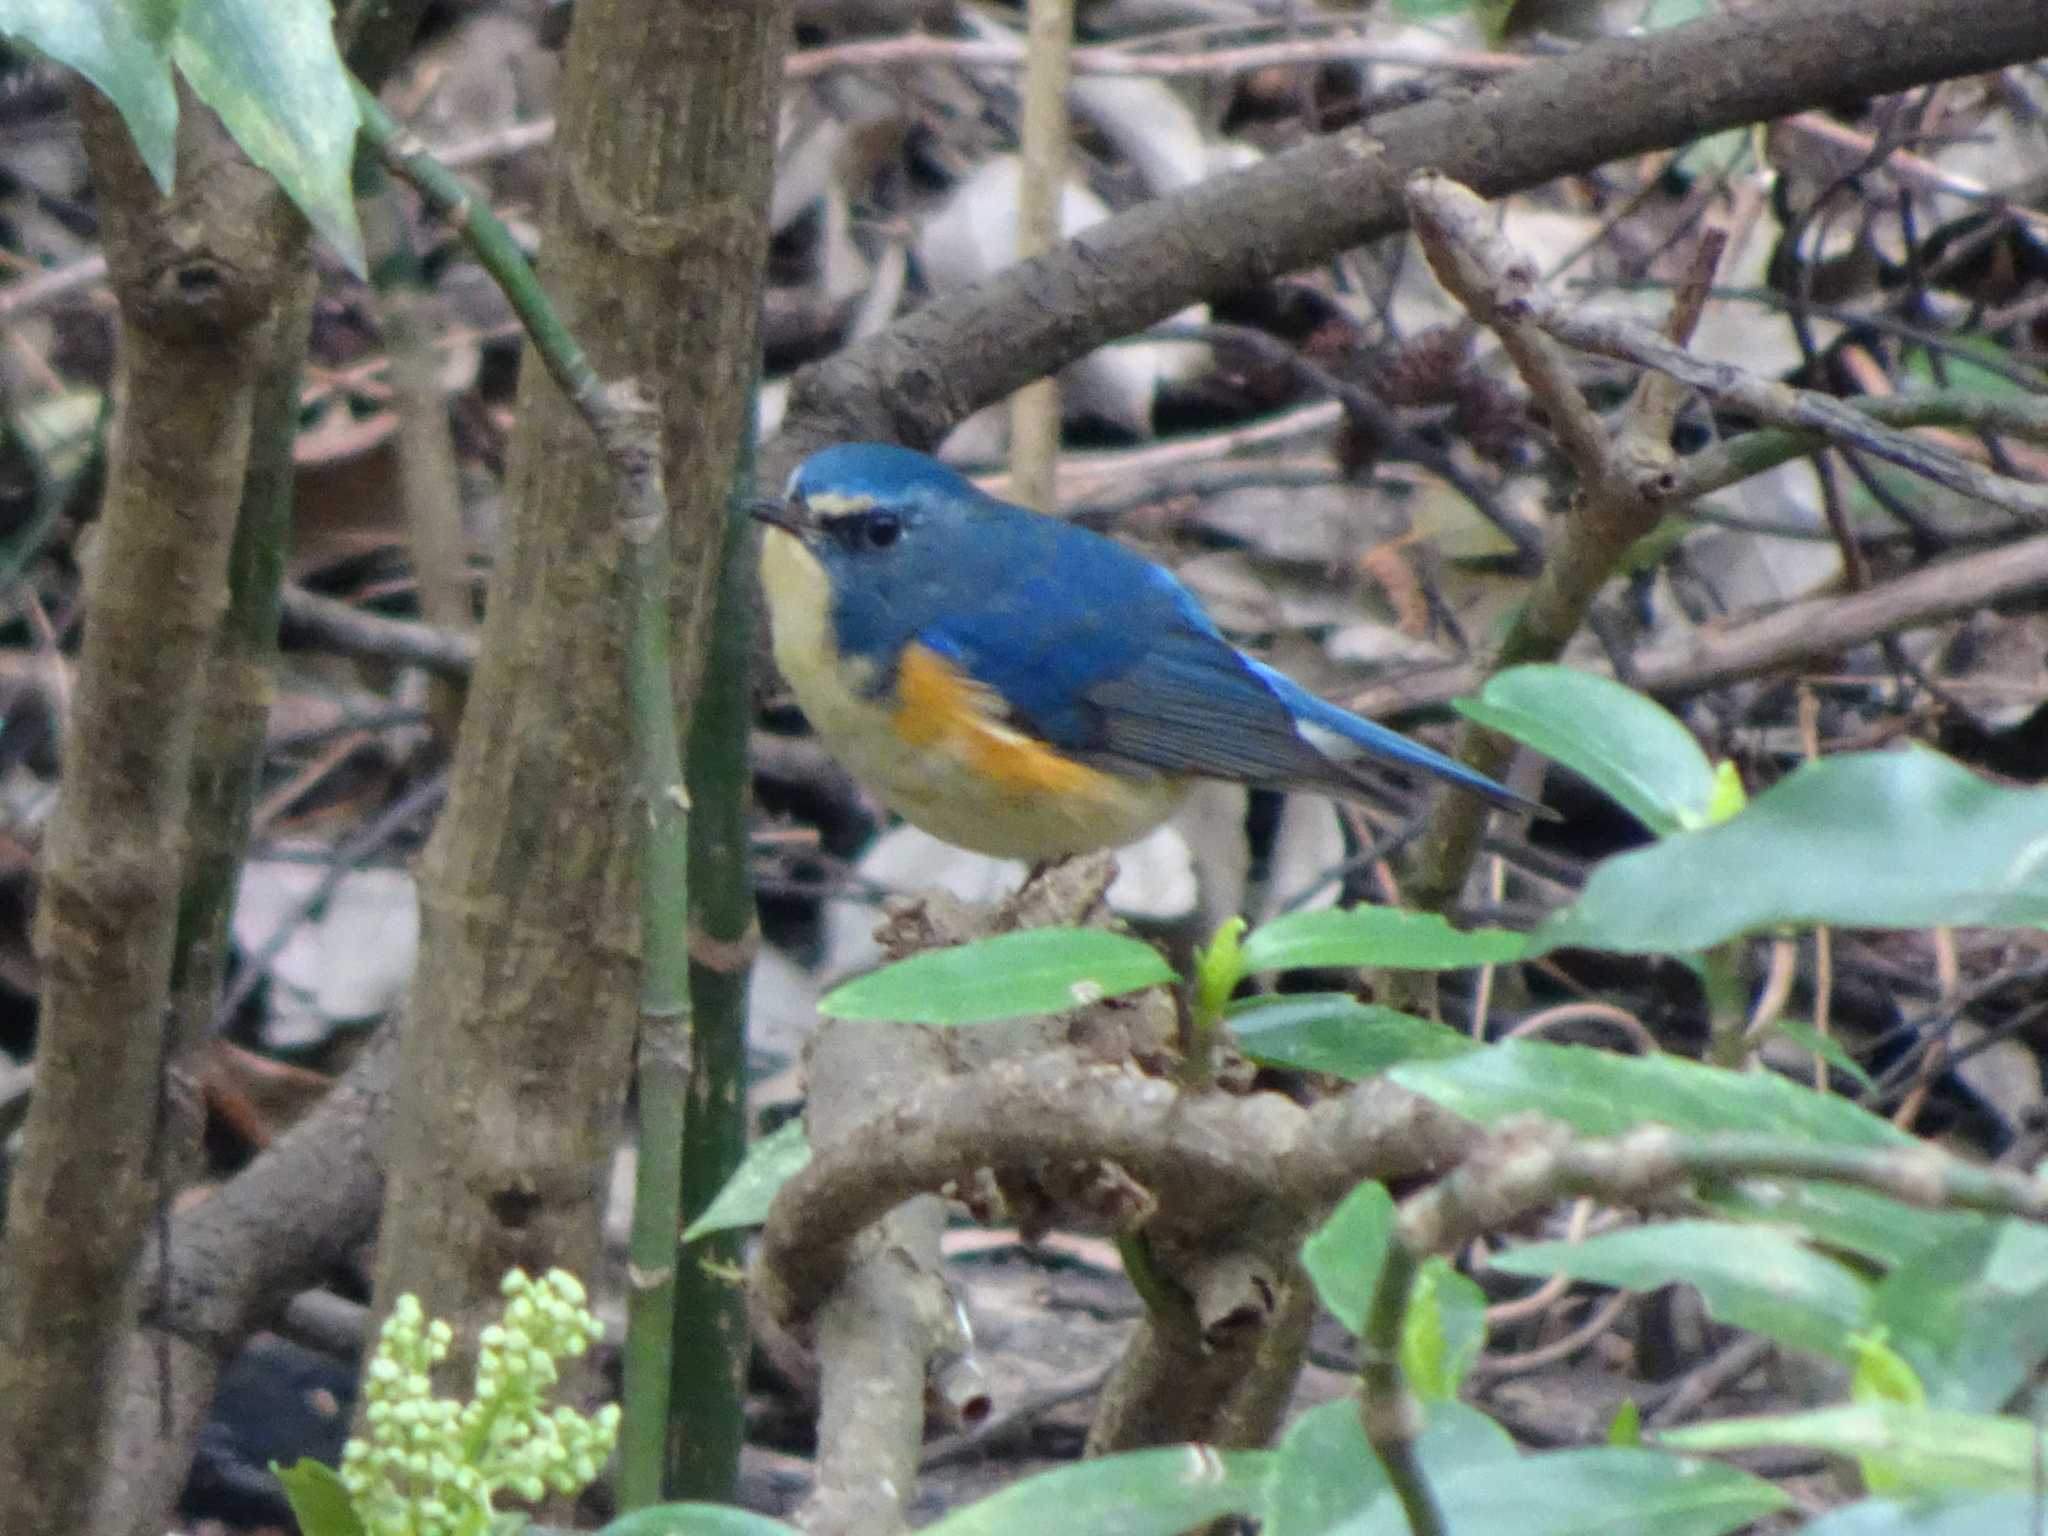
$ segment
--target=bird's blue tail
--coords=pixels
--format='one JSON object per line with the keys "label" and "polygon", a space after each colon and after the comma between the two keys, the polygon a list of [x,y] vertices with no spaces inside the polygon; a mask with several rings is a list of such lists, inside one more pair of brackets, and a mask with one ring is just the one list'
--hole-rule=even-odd
{"label": "bird's blue tail", "polygon": [[1479,794],[1501,807],[1550,817],[1556,814],[1541,804],[1524,797],[1442,753],[1415,742],[1390,729],[1324,701],[1301,688],[1284,675],[1248,657],[1246,661],[1295,716],[1304,738],[1335,763],[1343,764],[1348,756],[1364,757],[1420,771]]}

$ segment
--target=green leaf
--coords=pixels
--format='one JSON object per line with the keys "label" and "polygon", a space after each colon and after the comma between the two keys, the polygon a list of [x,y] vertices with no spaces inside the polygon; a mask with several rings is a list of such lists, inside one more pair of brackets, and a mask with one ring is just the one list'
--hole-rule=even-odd
{"label": "green leaf", "polygon": [[303,1456],[295,1465],[287,1469],[272,1461],[269,1470],[279,1480],[303,1536],[365,1536],[365,1529],[350,1496],[335,1468]]}
{"label": "green leaf", "polygon": [[128,8],[137,18],[147,36],[158,45],[166,45],[172,36],[182,13],[185,0],[128,0]]}
{"label": "green leaf", "polygon": [[1140,941],[1099,929],[1054,927],[1008,933],[964,945],[922,953],[867,974],[836,989],[819,1003],[820,1011],[839,1018],[935,1025],[963,1025],[1062,1011],[1172,980],[1175,974],[1158,952]]}
{"label": "green leaf", "polygon": [[924,1536],[1171,1536],[1227,1514],[1260,1514],[1273,1452],[1219,1451],[1203,1446],[1181,1446],[1133,1452],[1067,1465],[1022,1480],[923,1528]]}
{"label": "green leaf", "polygon": [[0,29],[83,76],[106,95],[121,114],[143,162],[159,188],[168,194],[173,182],[177,104],[167,47],[169,7],[161,2],[148,6],[85,0],[0,0]]}
{"label": "green leaf", "polygon": [[2037,1496],[2030,1491],[1950,1498],[1943,1501],[1872,1499],[1831,1510],[1802,1527],[1801,1536],[2030,1536],[2037,1530],[2040,1508]]}
{"label": "green leaf", "polygon": [[1679,1449],[1719,1453],[1771,1447],[1797,1447],[1885,1464],[1907,1486],[1918,1490],[2026,1488],[2032,1485],[2040,1432],[2024,1419],[1914,1407],[1893,1403],[1862,1403],[1779,1416],[1719,1420],[1661,1433],[1659,1442]]}
{"label": "green leaf", "polygon": [[[1266,1514],[1261,1536],[1318,1536],[1371,1505],[1386,1488],[1383,1470],[1364,1435],[1355,1396],[1319,1405],[1298,1416],[1289,1426],[1274,1456],[1265,1495]],[[1499,1425],[1471,1406],[1451,1400],[1423,1404],[1424,1424],[1415,1448],[1425,1476],[1433,1481],[1484,1465],[1499,1468],[1520,1459],[1513,1440]]]}
{"label": "green leaf", "polygon": [[1915,1137],[1851,1103],[1770,1074],[1736,1073],[1667,1054],[1637,1058],[1591,1047],[1512,1039],[1480,1051],[1441,1061],[1403,1063],[1390,1074],[1403,1086],[1484,1125],[1512,1114],[1537,1111],[1589,1135],[1611,1136],[1646,1123],[1697,1133],[1750,1130],[1886,1149],[1919,1146]]}
{"label": "green leaf", "polygon": [[1902,361],[1903,387],[1910,392],[1940,391],[1957,394],[1977,394],[1989,399],[2029,398],[2030,391],[2012,375],[2017,364],[2010,351],[1984,338],[1958,338],[1953,346],[1943,345],[1943,370],[1947,378],[1938,377],[1928,350],[1917,346],[1905,352]]}
{"label": "green leaf", "polygon": [[[1721,1536],[1769,1513],[1789,1507],[1792,1499],[1768,1483],[1730,1467],[1640,1449],[1596,1448],[1521,1457],[1507,1476],[1498,1466],[1472,1467],[1433,1482],[1449,1530],[1461,1536],[1617,1536],[1621,1533],[1655,1532],[1657,1536]],[[1332,1527],[1329,1536],[1408,1536],[1410,1526],[1391,1492],[1382,1495],[1365,1514]]]}
{"label": "green leaf", "polygon": [[2016,1220],[1993,1221],[1905,1259],[1876,1285],[1874,1315],[1888,1344],[1910,1363],[1931,1407],[1988,1411],[2005,1403],[2048,1358],[2048,1227]]}
{"label": "green leaf", "polygon": [[1748,796],[1739,772],[1733,761],[1723,760],[1715,764],[1715,786],[1709,806],[1708,824],[1717,824],[1731,818],[1748,804]]}
{"label": "green leaf", "polygon": [[1917,928],[1941,925],[2036,927],[2048,922],[2048,791],[1997,787],[1937,753],[1918,747],[1902,751],[1845,754],[1802,765],[1726,823],[1681,834],[1600,864],[1576,904],[1546,921],[1531,938],[1531,955],[1571,946],[1631,953],[1697,952],[1743,934],[1787,924],[1877,928]]}
{"label": "green leaf", "polygon": [[1760,1333],[1790,1346],[1853,1362],[1857,1353],[1848,1336],[1869,1326],[1873,1301],[1871,1285],[1843,1265],[1814,1252],[1799,1239],[1779,1229],[1701,1220],[1682,1220],[1616,1231],[1578,1242],[1538,1242],[1494,1254],[1493,1267],[1512,1273],[1541,1277],[1560,1272],[1581,1280],[1642,1291],[1682,1282],[1697,1288],[1712,1318]]}
{"label": "green leaf", "polygon": [[1632,1397],[1623,1401],[1610,1420],[1605,1438],[1608,1445],[1618,1447],[1640,1447],[1643,1443],[1640,1407]]}
{"label": "green leaf", "polygon": [[1856,1351],[1856,1361],[1849,1388],[1850,1402],[1896,1402],[1916,1407],[1927,1406],[1927,1396],[1924,1384],[1909,1362],[1889,1345],[1889,1330],[1881,1325],[1850,1339]]}
{"label": "green leaf", "polygon": [[1611,679],[1559,665],[1525,665],[1507,669],[1488,680],[1477,699],[1454,700],[1454,707],[1479,723],[1514,738],[1580,774],[1627,809],[1658,837],[1707,823],[1714,790],[1714,767],[1688,729],[1656,702]]}
{"label": "green leaf", "polygon": [[1426,1403],[1455,1400],[1463,1380],[1480,1353],[1486,1339],[1485,1298],[1478,1286],[1441,1256],[1431,1256],[1419,1269],[1404,1322],[1400,1354],[1402,1370],[1413,1392]]}
{"label": "green leaf", "polygon": [[1355,1188],[1304,1243],[1300,1254],[1325,1308],[1355,1335],[1361,1332],[1370,1307],[1395,1219],[1394,1201],[1383,1185],[1368,1181]]}
{"label": "green leaf", "polygon": [[793,1119],[753,1144],[735,1171],[702,1213],[684,1229],[680,1240],[685,1246],[715,1232],[759,1225],[765,1218],[776,1192],[809,1162],[810,1153],[802,1121]]}
{"label": "green leaf", "polygon": [[334,39],[331,0],[184,0],[172,55],[196,92],[217,114],[249,159],[271,173],[313,226],[358,276],[364,275],[364,259],[350,179],[359,114]]}
{"label": "green leaf", "polygon": [[621,1517],[602,1527],[596,1536],[800,1536],[795,1527],[743,1509],[708,1503],[679,1503],[646,1507]]}
{"label": "green leaf", "polygon": [[1231,1007],[1229,1027],[1243,1055],[1260,1064],[1323,1073],[1355,1080],[1369,1078],[1402,1061],[1457,1056],[1481,1048],[1480,1044],[1448,1026],[1378,1005],[1364,1004],[1342,993],[1310,993],[1248,998]]}
{"label": "green leaf", "polygon": [[1244,974],[1241,941],[1247,925],[1241,916],[1232,916],[1219,926],[1210,945],[1197,950],[1195,956],[1195,1007],[1199,1016],[1213,1021],[1222,1015]]}
{"label": "green leaf", "polygon": [[1257,928],[1243,943],[1243,962],[1248,972],[1316,967],[1442,970],[1520,959],[1527,936],[1498,928],[1459,931],[1438,914],[1364,905],[1349,909],[1294,912]]}
{"label": "green leaf", "polygon": [[1783,1017],[1772,1028],[1780,1038],[1799,1049],[1818,1055],[1830,1067],[1844,1074],[1866,1091],[1874,1086],[1874,1081],[1833,1036],[1824,1036],[1807,1020]]}
{"label": "green leaf", "polygon": [[1320,1536],[1345,1516],[1363,1508],[1386,1486],[1383,1470],[1364,1435],[1356,1397],[1345,1397],[1307,1410],[1290,1423],[1276,1451],[1265,1496],[1266,1518],[1262,1536]]}
{"label": "green leaf", "polygon": [[[1810,1139],[1816,1143],[1891,1148],[1919,1146],[1911,1135],[1846,1101],[1769,1074],[1739,1074],[1670,1056],[1627,1057],[1591,1048],[1517,1039],[1447,1061],[1403,1063],[1388,1073],[1395,1082],[1469,1119],[1488,1125],[1515,1113],[1539,1113],[1564,1122],[1586,1135],[1610,1136],[1649,1123],[1701,1134],[1748,1131]],[[1795,1223],[1820,1240],[1893,1263],[1935,1245],[1957,1241],[1987,1221],[1971,1213],[1918,1210],[1876,1194],[1839,1185],[1751,1181],[1717,1197],[1716,1205],[1760,1220]]]}

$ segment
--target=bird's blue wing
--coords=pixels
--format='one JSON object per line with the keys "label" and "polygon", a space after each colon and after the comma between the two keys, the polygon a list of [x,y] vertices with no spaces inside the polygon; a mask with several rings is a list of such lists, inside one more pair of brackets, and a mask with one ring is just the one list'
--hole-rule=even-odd
{"label": "bird's blue wing", "polygon": [[1123,767],[1248,781],[1352,786],[1353,781],[1299,734],[1291,709],[1244,657],[1224,640],[1186,590],[1165,571],[1111,542],[1062,527],[1063,542],[1087,538],[1087,557],[1022,563],[982,589],[979,603],[926,628],[917,638],[956,664],[1003,701],[1014,723],[1068,754]]}
{"label": "bird's blue wing", "polygon": [[1525,807],[1529,803],[1454,760],[1308,694],[1282,675],[1246,657],[1224,640],[1194,599],[1169,573],[1114,543],[1056,524],[1063,541],[1086,537],[1093,546],[1087,559],[1023,563],[983,587],[983,601],[928,628],[917,637],[1002,699],[1014,724],[1071,755],[1113,767],[1209,777],[1258,785],[1354,792],[1362,783],[1353,765],[1370,760],[1425,772],[1468,787],[1500,803]]}

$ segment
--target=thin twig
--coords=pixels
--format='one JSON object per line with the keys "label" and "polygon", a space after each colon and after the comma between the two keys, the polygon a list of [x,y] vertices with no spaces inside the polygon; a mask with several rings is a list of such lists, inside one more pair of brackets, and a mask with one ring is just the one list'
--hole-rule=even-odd
{"label": "thin twig", "polygon": [[[1273,67],[1352,61],[1479,75],[1507,74],[1527,67],[1529,58],[1507,53],[1408,46],[1372,41],[1356,35],[1280,42],[1202,52],[1140,53],[1128,47],[1087,47],[1072,50],[1073,71],[1082,74],[1166,78],[1237,73]],[[961,40],[914,34],[902,37],[842,44],[794,53],[786,60],[784,78],[796,82],[839,70],[876,72],[914,69],[937,64],[961,68],[1022,69],[1026,64],[1026,49],[1009,41]]]}
{"label": "thin twig", "polygon": [[[1061,239],[1069,134],[1067,111],[1074,19],[1072,0],[1028,0],[1027,64],[1024,75],[1017,219],[1017,259],[1022,263],[1053,249]],[[1020,388],[1011,398],[1010,462],[1017,500],[1042,512],[1052,511],[1061,428],[1060,388],[1056,376],[1046,375]]]}

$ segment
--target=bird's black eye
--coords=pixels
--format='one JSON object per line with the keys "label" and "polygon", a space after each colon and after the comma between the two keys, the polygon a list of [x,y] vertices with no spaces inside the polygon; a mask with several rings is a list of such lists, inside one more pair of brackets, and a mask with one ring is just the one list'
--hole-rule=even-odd
{"label": "bird's black eye", "polygon": [[902,519],[896,513],[879,511],[868,514],[861,522],[861,538],[870,548],[885,549],[897,542],[903,530]]}

